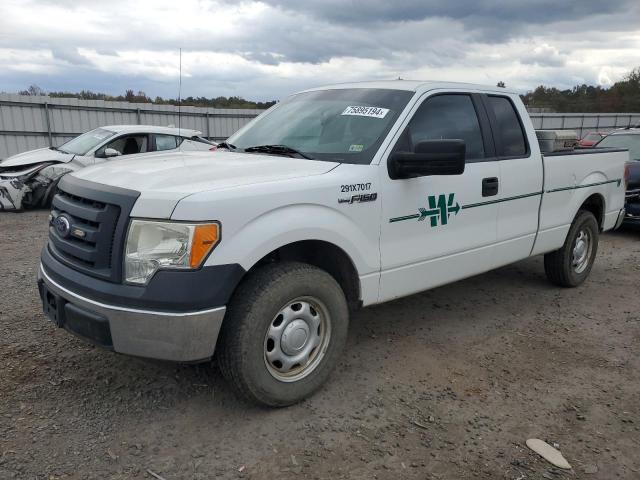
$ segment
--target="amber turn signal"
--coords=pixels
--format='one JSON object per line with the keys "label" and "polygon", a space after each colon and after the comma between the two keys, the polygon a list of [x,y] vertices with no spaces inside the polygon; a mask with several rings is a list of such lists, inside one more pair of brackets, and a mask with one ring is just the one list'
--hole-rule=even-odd
{"label": "amber turn signal", "polygon": [[220,228],[219,224],[215,223],[213,224],[201,224],[196,226],[193,236],[190,259],[190,268],[198,268],[209,253],[217,244],[220,238]]}

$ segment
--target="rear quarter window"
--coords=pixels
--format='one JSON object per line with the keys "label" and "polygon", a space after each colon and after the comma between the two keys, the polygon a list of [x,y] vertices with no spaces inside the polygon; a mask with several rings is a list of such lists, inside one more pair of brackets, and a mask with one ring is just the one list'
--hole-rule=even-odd
{"label": "rear quarter window", "polygon": [[179,143],[177,137],[170,135],[155,135],[156,149],[157,151],[161,151],[174,149],[178,147]]}

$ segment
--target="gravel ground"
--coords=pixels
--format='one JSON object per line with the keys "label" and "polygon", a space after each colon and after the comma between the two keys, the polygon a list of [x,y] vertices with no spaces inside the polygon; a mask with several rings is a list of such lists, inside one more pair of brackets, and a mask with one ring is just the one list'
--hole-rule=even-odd
{"label": "gravel ground", "polygon": [[[603,235],[597,261],[588,283],[577,289],[557,289],[546,282],[540,257],[421,294],[361,311],[354,316],[344,359],[325,387],[309,400],[287,409],[273,410],[254,407],[236,399],[215,368],[143,361],[99,350],[53,326],[41,313],[35,282],[39,251],[46,240],[46,211],[0,215],[0,478],[152,479],[148,469],[167,480],[182,479],[236,478],[485,479],[640,479],[640,294],[640,230]],[[561,472],[528,450],[523,442],[533,436],[558,445],[574,470]]]}

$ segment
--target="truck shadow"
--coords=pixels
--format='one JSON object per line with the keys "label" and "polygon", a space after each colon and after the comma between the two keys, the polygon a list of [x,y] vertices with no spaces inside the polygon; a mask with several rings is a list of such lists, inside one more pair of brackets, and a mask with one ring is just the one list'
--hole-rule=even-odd
{"label": "truck shadow", "polygon": [[[528,303],[534,296],[555,294],[559,289],[547,281],[541,257],[527,260],[450,284],[383,304],[366,308],[352,317],[350,339],[357,342],[380,335],[402,331],[407,336],[425,327],[431,329],[434,336],[449,329],[452,321],[459,327],[472,326],[479,329],[495,321],[497,315],[505,318],[514,313],[514,297]],[[520,311],[522,303],[515,307]]]}

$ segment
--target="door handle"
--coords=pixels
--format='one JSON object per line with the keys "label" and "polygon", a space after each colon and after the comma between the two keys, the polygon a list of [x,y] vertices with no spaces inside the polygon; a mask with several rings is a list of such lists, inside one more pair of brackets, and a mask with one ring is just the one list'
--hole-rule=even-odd
{"label": "door handle", "polygon": [[498,194],[499,188],[499,179],[496,177],[489,177],[482,180],[482,197],[494,196]]}

